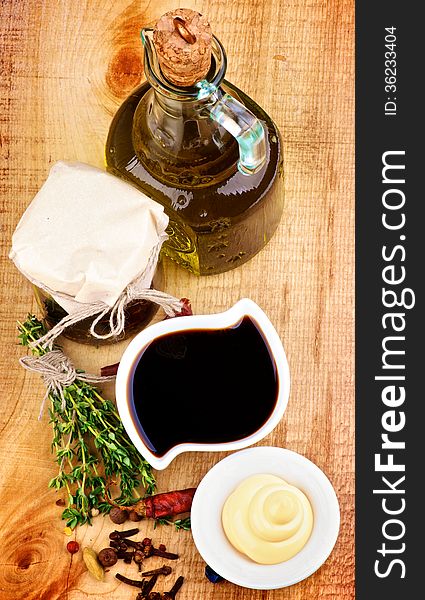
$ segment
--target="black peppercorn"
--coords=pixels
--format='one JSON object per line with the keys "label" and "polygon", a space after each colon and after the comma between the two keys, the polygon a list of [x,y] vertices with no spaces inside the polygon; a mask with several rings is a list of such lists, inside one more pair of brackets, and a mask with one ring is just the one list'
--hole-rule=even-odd
{"label": "black peppercorn", "polygon": [[118,559],[117,560],[117,555],[116,551],[112,548],[105,548],[99,552],[98,557],[99,562],[105,567],[110,567],[116,564]]}
{"label": "black peppercorn", "polygon": [[109,514],[111,521],[116,524],[121,524],[127,521],[129,515],[127,510],[122,510],[117,507],[113,507],[115,508],[112,508]]}

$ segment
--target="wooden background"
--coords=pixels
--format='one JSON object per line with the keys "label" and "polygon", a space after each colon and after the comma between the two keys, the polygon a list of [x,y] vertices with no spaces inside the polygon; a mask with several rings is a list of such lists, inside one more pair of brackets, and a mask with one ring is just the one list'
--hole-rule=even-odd
{"label": "wooden background", "polygon": [[[341,532],[334,551],[323,567],[310,578],[288,589],[273,592],[249,591],[230,584],[212,585],[203,576],[204,565],[187,532],[172,532],[170,527],[155,531],[155,538],[183,555],[176,570],[187,578],[178,600],[285,599],[289,600],[322,599],[348,600],[354,597],[353,508],[354,469],[353,316],[354,221],[353,44],[354,32],[352,0],[186,0],[183,4],[208,15],[216,34],[226,46],[229,60],[228,79],[243,89],[270,113],[282,132],[285,153],[286,203],[279,231],[261,254],[235,271],[208,278],[196,278],[168,263],[166,269],[168,292],[190,297],[196,312],[223,311],[244,295],[252,298],[265,309],[283,339],[291,367],[292,389],[288,409],[279,427],[262,442],[289,448],[307,456],[328,474],[338,494],[342,513]],[[2,236],[0,321],[2,344],[0,359],[1,388],[0,441],[1,510],[0,595],[1,600],[79,600],[87,598],[125,600],[135,597],[136,591],[116,581],[111,570],[104,585],[92,581],[81,561],[81,553],[70,562],[56,495],[46,487],[55,470],[49,448],[52,434],[46,416],[39,422],[37,417],[44,390],[39,379],[20,368],[17,361],[24,351],[16,343],[15,320],[36,309],[29,285],[7,259],[12,231],[56,159],[76,159],[102,167],[104,145],[111,117],[127,94],[142,80],[139,29],[179,3],[175,0],[1,0],[0,169]],[[196,454],[179,456],[166,471],[158,474],[160,490],[196,485],[209,468],[225,454]],[[91,370],[119,359],[123,345],[100,351],[66,344],[77,366]],[[99,518],[92,528],[78,530],[77,540],[100,550],[111,529],[109,519]],[[152,524],[144,523],[141,530],[152,535]]]}

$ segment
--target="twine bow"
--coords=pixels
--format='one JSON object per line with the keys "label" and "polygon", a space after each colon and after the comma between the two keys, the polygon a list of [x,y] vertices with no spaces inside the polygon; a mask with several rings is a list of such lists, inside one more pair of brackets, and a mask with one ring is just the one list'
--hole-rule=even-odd
{"label": "twine bow", "polygon": [[38,357],[34,356],[23,356],[19,361],[22,366],[29,371],[37,373],[41,376],[47,388],[47,390],[41,405],[38,420],[40,420],[44,411],[45,403],[51,393],[55,393],[59,395],[62,401],[61,407],[64,411],[66,400],[64,393],[64,389],[72,384],[77,378],[81,381],[88,383],[101,383],[114,380],[115,376],[99,376],[83,372],[78,373],[69,358],[60,349],[56,349],[50,351],[43,355]]}
{"label": "twine bow", "polygon": [[[80,309],[67,315],[36,342],[40,347],[52,349],[54,340],[63,333],[65,329],[87,318],[96,316],[89,330],[93,337],[102,340],[118,336],[125,330],[125,308],[132,300],[146,300],[159,305],[164,311],[168,317],[173,317],[182,310],[183,304],[179,299],[166,293],[146,287],[146,281],[151,281],[156,268],[162,243],[168,236],[164,233],[159,239],[158,243],[152,252],[145,270],[132,282],[122,292],[112,307],[102,301],[82,304]],[[102,335],[96,332],[96,327],[99,323],[110,311],[108,333]],[[35,282],[37,286],[56,298],[70,299],[69,295],[53,291],[39,282]]]}

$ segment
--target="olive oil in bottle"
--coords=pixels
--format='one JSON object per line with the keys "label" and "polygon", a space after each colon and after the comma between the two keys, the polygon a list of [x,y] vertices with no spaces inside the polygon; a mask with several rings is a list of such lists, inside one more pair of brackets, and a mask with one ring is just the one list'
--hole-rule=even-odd
{"label": "olive oil in bottle", "polygon": [[[283,210],[283,173],[279,132],[270,117],[249,97],[233,85],[225,81],[226,57],[221,43],[210,34],[211,59],[207,66],[190,63],[190,51],[197,57],[208,42],[208,24],[199,14],[187,9],[178,9],[163,16],[158,23],[152,39],[152,31],[147,29],[142,32],[145,45],[145,72],[147,79],[122,105],[112,121],[106,147],[107,168],[110,172],[131,182],[163,206],[170,219],[168,230],[169,238],[163,247],[164,254],[199,276],[220,273],[238,266],[253,257],[270,239],[277,227]],[[167,56],[185,51],[187,69],[178,62],[167,62]],[[167,35],[155,45],[155,33],[164,29]],[[205,75],[195,69],[209,69]],[[173,77],[173,68],[176,83],[164,77]],[[187,85],[191,75],[195,82]]]}

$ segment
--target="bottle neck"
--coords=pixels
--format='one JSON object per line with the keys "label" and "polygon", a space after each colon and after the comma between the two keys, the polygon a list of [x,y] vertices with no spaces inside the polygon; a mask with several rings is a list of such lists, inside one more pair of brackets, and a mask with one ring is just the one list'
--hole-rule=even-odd
{"label": "bottle neck", "polygon": [[238,146],[232,135],[210,117],[205,109],[208,99],[200,100],[181,100],[166,96],[151,88],[141,99],[134,114],[132,134],[134,150],[139,159],[154,176],[179,186],[202,186],[214,181],[219,182],[229,176],[229,172],[236,172],[239,153]]}
{"label": "bottle neck", "polygon": [[204,112],[206,117],[205,108],[208,101],[207,99],[197,100],[199,99],[187,100],[183,101],[176,97],[172,97],[163,94],[157,90],[153,90],[154,98],[154,105],[160,110],[172,117],[177,119],[181,118],[185,119],[190,118],[201,118]]}
{"label": "bottle neck", "polygon": [[203,88],[201,93],[197,83],[194,87],[180,87],[175,85],[165,78],[161,69],[155,46],[152,40],[152,29],[146,28],[142,30],[141,35],[144,47],[144,69],[147,80],[155,91],[159,92],[164,96],[183,101],[196,101],[204,96],[205,88],[202,84],[205,84],[213,90],[217,90],[220,86],[225,76],[227,65],[227,59],[225,51],[220,41],[214,35],[211,49],[212,53],[211,58],[211,67],[206,77],[200,83]]}
{"label": "bottle neck", "polygon": [[[222,177],[226,177],[233,165],[235,139],[239,148],[239,157],[235,163],[240,172],[246,175],[252,175],[263,168],[267,159],[264,127],[254,114],[230,94],[223,94],[220,89],[226,68],[226,57],[222,44],[214,37],[212,66],[207,77],[190,88],[177,87],[165,79],[161,71],[154,46],[146,35],[148,30],[142,30],[142,36],[145,46],[145,71],[147,79],[154,91],[154,97],[149,105],[147,116],[143,115],[144,108],[140,104],[136,111],[133,133],[134,146],[139,158],[146,155],[142,149],[144,145],[142,127],[144,119],[146,132],[158,146],[160,160],[166,160],[168,164],[175,163],[174,168],[189,169],[197,169],[208,163],[208,171],[222,168]],[[228,166],[223,170],[223,160]],[[209,177],[202,176],[203,181]],[[170,161],[170,153],[174,155]]]}

